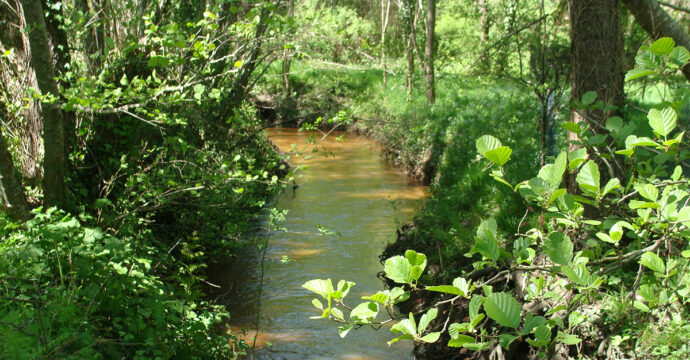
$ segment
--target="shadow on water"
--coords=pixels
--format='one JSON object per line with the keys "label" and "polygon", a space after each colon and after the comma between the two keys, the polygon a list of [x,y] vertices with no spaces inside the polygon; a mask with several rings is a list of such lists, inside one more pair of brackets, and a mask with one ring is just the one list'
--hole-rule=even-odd
{"label": "shadow on water", "polygon": [[[270,129],[269,137],[283,153],[292,153],[289,161],[293,166],[305,160],[294,150],[306,148],[310,159],[303,162],[309,169],[298,172],[296,181],[300,188],[286,190],[279,198],[277,208],[288,210],[285,225],[287,231],[277,231],[269,234],[269,245],[265,259],[260,310],[258,301],[261,278],[261,252],[256,248],[249,248],[235,258],[211,267],[209,277],[213,283],[221,285],[221,290],[217,291],[217,302],[228,306],[233,330],[247,329],[243,339],[252,344],[258,316],[260,330],[256,340],[256,349],[251,356],[256,359],[411,359],[411,344],[397,343],[390,347],[385,343],[394,337],[390,331],[364,328],[350,332],[345,339],[340,339],[335,324],[325,320],[310,320],[310,316],[318,315],[311,303],[314,295],[300,287],[304,282],[317,278],[347,279],[356,283],[348,298],[352,302],[381,289],[382,285],[375,275],[383,269],[378,257],[386,243],[394,240],[397,226],[410,220],[425,194],[425,188],[399,172],[379,156],[381,150],[374,141],[346,133],[343,141],[332,140],[343,133],[334,134],[321,144],[318,152],[312,152],[313,145],[305,145],[308,134],[292,129]],[[318,229],[319,225],[333,231],[336,235],[322,235]]]}

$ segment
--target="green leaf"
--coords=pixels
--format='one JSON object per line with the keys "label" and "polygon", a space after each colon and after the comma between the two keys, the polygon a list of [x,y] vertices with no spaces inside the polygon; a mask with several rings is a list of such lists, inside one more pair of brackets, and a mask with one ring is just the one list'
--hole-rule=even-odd
{"label": "green leaf", "polygon": [[663,274],[665,273],[665,267],[664,262],[659,256],[654,253],[647,251],[641,257],[639,263],[644,266],[656,272]]}
{"label": "green leaf", "polygon": [[384,304],[388,301],[389,297],[386,293],[380,291],[370,296],[362,296],[363,301],[364,300],[370,300],[378,302],[382,304]]}
{"label": "green leaf", "polygon": [[478,295],[474,295],[470,301],[468,308],[468,313],[470,318],[470,322],[474,324],[475,320],[479,317],[479,310],[484,301],[484,297]]}
{"label": "green leaf", "polygon": [[572,267],[565,266],[561,267],[561,271],[573,282],[579,285],[584,286],[589,286],[593,284],[594,280],[584,264],[580,263],[578,264],[573,264]]}
{"label": "green leaf", "polygon": [[528,338],[528,343],[534,346],[539,347],[543,347],[549,344],[551,340],[551,330],[547,325],[543,325],[536,328],[534,332],[534,340]]}
{"label": "green leaf", "polygon": [[413,281],[417,281],[423,273],[423,269],[420,266],[416,265],[414,266],[412,266],[410,273],[410,280]]}
{"label": "green leaf", "polygon": [[589,160],[580,170],[576,177],[576,181],[583,192],[587,194],[595,195],[599,192],[600,186],[600,175],[599,170],[597,165],[593,160]]}
{"label": "green leaf", "polygon": [[512,149],[506,146],[502,146],[495,149],[487,151],[483,155],[489,160],[498,166],[502,166],[509,161],[512,153]]}
{"label": "green leaf", "polygon": [[680,165],[677,165],[674,169],[674,171],[671,177],[671,178],[674,182],[679,180],[682,174],[682,169]]}
{"label": "green leaf", "polygon": [[417,253],[416,251],[412,250],[407,250],[405,253],[405,257],[412,266],[418,266],[423,270],[426,266],[427,262],[427,258],[425,254],[421,253]]}
{"label": "green leaf", "polygon": [[401,340],[412,340],[415,338],[411,335],[407,334],[400,336],[393,339],[387,342],[387,343],[389,346],[396,342],[400,341]]}
{"label": "green leaf", "polygon": [[153,68],[157,67],[166,66],[168,65],[170,61],[167,57],[154,55],[156,56],[151,56],[147,63],[147,66]]}
{"label": "green leaf", "polygon": [[634,187],[642,197],[653,202],[657,200],[658,198],[658,189],[654,186],[651,184],[645,184],[643,185],[639,184],[634,186]]}
{"label": "green leaf", "polygon": [[342,320],[344,320],[344,316],[341,310],[337,308],[333,307],[331,310],[331,314],[336,318]]}
{"label": "green leaf", "polygon": [[639,310],[644,312],[648,312],[650,311],[649,307],[640,301],[636,300],[634,300],[633,305],[633,307]]}
{"label": "green leaf", "polygon": [[329,294],[333,291],[333,288],[331,279],[323,280],[319,279],[315,279],[307,282],[302,285],[302,287],[317,294],[321,296],[325,299],[328,299]]}
{"label": "green leaf", "polygon": [[582,340],[575,335],[564,333],[566,332],[559,331],[557,335],[557,340],[565,344],[566,345],[575,345],[580,343],[581,341]]}
{"label": "green leaf", "polygon": [[570,122],[565,122],[561,124],[561,127],[568,131],[575,133],[579,133],[580,131],[580,126],[578,123]]}
{"label": "green leaf", "polygon": [[424,289],[426,290],[450,294],[454,295],[458,295],[465,296],[464,292],[460,289],[454,286],[450,285],[440,285],[436,286],[429,286]]}
{"label": "green leaf", "polygon": [[318,309],[323,311],[324,309],[323,305],[322,304],[318,299],[314,298],[312,301],[312,304]]}
{"label": "green leaf", "polygon": [[414,336],[417,335],[416,329],[416,325],[413,314],[409,313],[409,319],[404,319],[399,322],[395,324],[391,327],[391,331],[395,333],[401,333]]}
{"label": "green leaf", "polygon": [[587,152],[586,148],[581,148],[572,152],[568,155],[569,161],[569,162],[568,166],[570,170],[573,170],[580,166],[580,165],[586,161],[587,153]]}
{"label": "green leaf", "polygon": [[643,50],[635,57],[636,64],[640,65],[648,69],[656,69],[661,63],[660,58],[652,52],[648,50]]}
{"label": "green leaf", "polygon": [[502,146],[501,141],[496,138],[490,135],[485,135],[476,140],[476,147],[479,154],[484,155],[488,151],[493,150]]}
{"label": "green leaf", "polygon": [[471,282],[461,277],[458,277],[453,280],[453,286],[463,291],[463,296],[467,297],[471,294],[475,287]]}
{"label": "green leaf", "polygon": [[616,189],[621,187],[620,185],[620,181],[616,178],[611,178],[607,183],[602,190],[601,195],[601,197],[603,197],[610,193],[612,191]]}
{"label": "green leaf", "polygon": [[360,304],[351,311],[350,316],[350,320],[356,323],[368,323],[374,320],[379,311],[379,307],[378,303],[372,302],[365,302]]}
{"label": "green leaf", "polygon": [[649,50],[657,55],[669,55],[673,49],[675,45],[675,41],[670,37],[662,37],[650,45]]}
{"label": "green leaf", "polygon": [[497,224],[495,220],[492,218],[483,221],[478,228],[476,237],[475,238],[475,244],[474,249],[488,259],[496,260],[500,257],[500,252],[496,238]]}
{"label": "green leaf", "polygon": [[499,335],[499,343],[504,349],[508,349],[511,343],[519,337],[513,335],[504,333],[504,334]]}
{"label": "green leaf", "polygon": [[508,293],[493,293],[484,299],[484,309],[488,317],[492,319],[501,325],[513,328],[517,328],[519,325],[521,320],[520,311],[520,307],[517,301]]}
{"label": "green leaf", "polygon": [[552,232],[544,239],[543,248],[544,253],[548,255],[554,263],[562,265],[567,265],[571,260],[573,252],[573,244],[569,237],[559,232]]}
{"label": "green leaf", "polygon": [[355,325],[354,323],[349,323],[345,325],[343,325],[338,327],[339,334],[341,338],[345,338],[345,337],[348,333]]}
{"label": "green leaf", "polygon": [[671,62],[681,67],[687,64],[690,60],[690,52],[686,48],[678,46],[673,49],[669,54],[669,58]]}
{"label": "green leaf", "polygon": [[610,131],[612,133],[616,133],[620,131],[623,127],[623,119],[617,116],[613,116],[613,117],[608,118],[605,125],[606,129]]}
{"label": "green leaf", "polygon": [[411,271],[412,267],[409,262],[405,257],[401,256],[395,256],[386,260],[384,266],[384,270],[388,278],[397,283],[411,283],[412,279],[411,275]]}
{"label": "green leaf", "polygon": [[476,339],[470,336],[459,334],[456,338],[452,338],[448,343],[449,348],[450,347],[461,347],[466,344],[475,343]]}
{"label": "green leaf", "polygon": [[661,136],[666,137],[675,129],[677,121],[677,115],[674,109],[670,107],[668,107],[660,111],[657,109],[651,109],[648,114],[649,124],[653,131]]}
{"label": "green leaf", "polygon": [[437,317],[438,311],[436,308],[431,308],[421,317],[418,326],[418,332],[416,333],[420,334],[424,333],[429,324]]}
{"label": "green leaf", "polygon": [[542,167],[539,172],[538,177],[544,179],[549,185],[552,191],[558,188],[562,181],[564,172],[566,171],[567,154],[566,152],[561,152],[553,164],[548,164]]}
{"label": "green leaf", "polygon": [[[459,337],[462,333],[467,332],[469,327],[469,323],[452,323],[448,328],[448,332],[451,338],[455,339]],[[473,338],[471,342],[475,342]]]}
{"label": "green leaf", "polygon": [[583,95],[581,101],[583,105],[588,106],[592,104],[596,100],[598,96],[596,92],[594,91],[589,91],[584,94]]}
{"label": "green leaf", "polygon": [[441,334],[441,332],[432,332],[420,338],[420,341],[426,343],[432,343],[436,342],[439,338]]}
{"label": "green leaf", "polygon": [[626,73],[625,77],[625,81],[629,81],[644,77],[650,75],[656,74],[656,72],[655,71],[642,68],[634,68]]}

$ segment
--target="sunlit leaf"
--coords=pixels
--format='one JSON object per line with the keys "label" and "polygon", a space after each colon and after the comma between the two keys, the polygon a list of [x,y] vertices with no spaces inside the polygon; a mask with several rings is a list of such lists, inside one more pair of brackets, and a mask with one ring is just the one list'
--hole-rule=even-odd
{"label": "sunlit leaf", "polygon": [[508,293],[493,293],[486,297],[483,305],[487,316],[501,325],[513,328],[517,328],[519,325],[521,320],[520,311],[520,307],[517,301]]}

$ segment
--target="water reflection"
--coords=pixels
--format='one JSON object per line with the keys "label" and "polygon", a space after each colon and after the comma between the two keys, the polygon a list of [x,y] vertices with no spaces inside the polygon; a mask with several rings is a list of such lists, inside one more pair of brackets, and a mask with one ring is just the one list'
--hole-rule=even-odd
{"label": "water reflection", "polygon": [[[335,133],[319,145],[305,145],[309,133],[300,133],[293,129],[271,129],[268,136],[282,152],[291,154],[290,163],[307,165],[309,170],[296,172],[296,181],[300,188],[287,190],[278,201],[278,208],[289,210],[285,225],[288,231],[271,233],[265,261],[261,305],[258,319],[260,332],[256,340],[257,349],[252,356],[257,359],[412,359],[410,344],[397,343],[390,347],[385,344],[394,336],[386,329],[376,331],[364,328],[350,332],[345,339],[340,339],[335,324],[324,320],[309,320],[318,312],[311,306],[312,294],[301,288],[301,284],[315,278],[347,279],[357,283],[348,297],[353,301],[380,290],[381,282],[374,276],[383,269],[377,258],[386,243],[394,240],[396,226],[410,219],[425,194],[425,189],[397,171],[380,158],[378,144],[368,139],[349,134]],[[228,305],[231,312],[233,328],[249,330],[244,338],[249,344],[254,336],[259,308],[260,259],[258,249],[248,249],[229,264],[216,266],[210,275],[215,283],[224,287],[217,296],[218,302]],[[322,235],[318,229],[319,225],[339,235]],[[346,135],[342,142],[333,140],[339,135]],[[317,140],[321,134],[311,133]]]}

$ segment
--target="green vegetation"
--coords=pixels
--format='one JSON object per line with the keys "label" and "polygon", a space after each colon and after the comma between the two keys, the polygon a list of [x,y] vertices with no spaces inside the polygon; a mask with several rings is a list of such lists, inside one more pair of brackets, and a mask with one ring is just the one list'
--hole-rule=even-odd
{"label": "green vegetation", "polygon": [[249,345],[230,331],[229,311],[208,299],[207,265],[257,243],[254,238],[268,218],[281,216],[271,205],[292,174],[262,131],[271,126],[344,127],[379,140],[388,159],[431,188],[424,208],[382,255],[389,287],[350,307],[344,301],[354,282],[312,279],[303,286],[323,298],[312,301],[322,317],[339,322],[341,337],[361,326],[391,323],[395,341],[414,341],[419,357],[483,356],[497,358],[687,358],[690,332],[689,209],[687,127],[690,116],[690,35],[690,12],[682,1],[497,0],[461,1],[364,0],[228,0],[182,1],[20,0],[0,4],[0,358],[232,359],[249,352]]}

